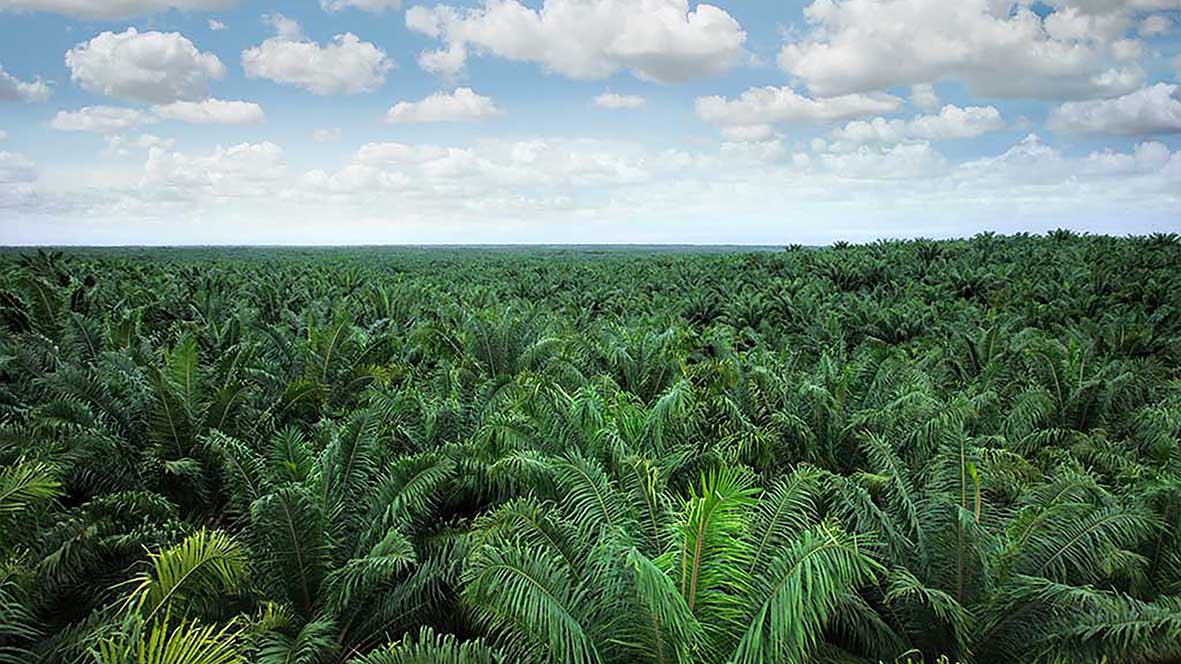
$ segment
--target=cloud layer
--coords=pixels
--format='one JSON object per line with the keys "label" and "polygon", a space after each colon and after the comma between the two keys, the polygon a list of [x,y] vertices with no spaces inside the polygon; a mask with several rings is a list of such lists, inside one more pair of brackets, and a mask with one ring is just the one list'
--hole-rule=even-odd
{"label": "cloud layer", "polygon": [[0,0],[0,11],[38,11],[51,12],[82,19],[103,19],[108,20],[129,18],[162,12],[172,9],[187,11],[204,11],[224,9],[234,6],[238,0]]}
{"label": "cloud layer", "polygon": [[408,28],[444,42],[444,48],[422,53],[418,63],[425,69],[451,78],[460,73],[471,53],[540,65],[545,71],[580,80],[599,80],[626,69],[641,79],[672,83],[724,73],[739,62],[746,35],[737,21],[724,10],[709,4],[698,4],[691,10],[688,0],[597,0],[544,0],[537,10],[513,0],[487,1],[482,7],[465,9],[443,4],[432,7],[414,6],[405,13]]}
{"label": "cloud layer", "polygon": [[1050,128],[1059,131],[1079,133],[1126,135],[1168,134],[1181,132],[1181,86],[1174,84],[1159,83],[1116,98],[1092,100],[1066,103],[1053,110],[1047,123]]}

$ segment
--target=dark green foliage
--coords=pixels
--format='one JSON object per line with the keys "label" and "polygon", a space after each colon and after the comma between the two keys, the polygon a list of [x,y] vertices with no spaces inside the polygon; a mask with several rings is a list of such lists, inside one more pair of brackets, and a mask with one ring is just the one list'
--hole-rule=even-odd
{"label": "dark green foliage", "polygon": [[526,664],[888,662],[1176,662],[1181,657],[1181,246],[1173,236],[1115,239],[1058,231],[1045,238],[984,235],[965,241],[918,240],[746,254],[577,250],[103,250],[0,255],[0,662],[252,662],[267,664],[522,663]]}

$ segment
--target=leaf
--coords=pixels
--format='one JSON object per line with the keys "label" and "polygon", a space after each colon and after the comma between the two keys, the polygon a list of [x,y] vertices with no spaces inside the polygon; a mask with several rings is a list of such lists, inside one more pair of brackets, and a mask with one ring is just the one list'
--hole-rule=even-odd
{"label": "leaf", "polygon": [[324,531],[323,514],[307,489],[298,485],[287,485],[256,501],[251,508],[252,529],[256,540],[262,548],[270,580],[284,588],[287,598],[306,616],[310,615],[318,599],[320,586],[326,573],[328,550]]}
{"label": "leaf", "polygon": [[160,613],[168,614],[178,604],[176,613],[187,614],[194,611],[210,614],[215,613],[219,601],[225,596],[239,592],[246,582],[248,571],[248,560],[246,551],[227,535],[216,531],[201,530],[185,538],[180,544],[149,554],[149,569],[127,583],[135,584],[126,604],[145,616],[145,622],[150,623]]}
{"label": "leaf", "polygon": [[351,660],[349,664],[500,664],[507,661],[500,654],[480,640],[459,641],[454,635],[436,633],[429,627],[423,626],[415,637],[408,635],[399,641],[367,655]]}
{"label": "leaf", "polygon": [[771,566],[766,577],[757,580],[760,600],[732,658],[736,664],[804,661],[823,636],[822,630],[834,614],[842,596],[862,585],[873,582],[881,568],[859,548],[855,539],[829,521],[805,532],[781,554]]}

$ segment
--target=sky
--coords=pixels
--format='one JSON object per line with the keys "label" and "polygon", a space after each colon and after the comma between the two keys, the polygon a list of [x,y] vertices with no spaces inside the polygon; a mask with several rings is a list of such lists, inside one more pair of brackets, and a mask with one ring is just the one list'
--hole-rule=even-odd
{"label": "sky", "polygon": [[652,243],[687,244],[816,244],[900,237],[964,237],[980,232],[1042,232],[1061,227],[1110,235],[1181,232],[1181,0],[714,0],[264,0],[0,0],[0,245]]}

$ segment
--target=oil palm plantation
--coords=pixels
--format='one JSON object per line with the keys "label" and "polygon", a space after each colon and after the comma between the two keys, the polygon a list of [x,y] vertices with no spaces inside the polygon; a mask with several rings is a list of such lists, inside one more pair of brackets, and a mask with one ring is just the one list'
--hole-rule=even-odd
{"label": "oil palm plantation", "polygon": [[414,662],[625,663],[886,662],[1172,662],[1181,659],[1181,314],[1181,244],[1174,235],[1123,239],[1060,233],[1048,237],[983,235],[970,240],[891,242],[740,255],[357,249],[303,253],[268,250],[114,250],[0,255],[0,662],[383,664]]}

